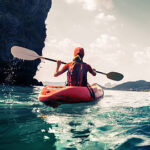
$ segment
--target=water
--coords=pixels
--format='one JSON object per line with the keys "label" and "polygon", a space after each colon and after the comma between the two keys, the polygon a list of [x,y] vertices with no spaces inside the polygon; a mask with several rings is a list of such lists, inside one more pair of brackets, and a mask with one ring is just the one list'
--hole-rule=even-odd
{"label": "water", "polygon": [[95,104],[72,104],[62,105],[57,108],[48,107],[38,101],[38,94],[42,87],[33,87],[5,86],[0,85],[0,150],[39,150],[150,150],[150,93],[146,92],[136,92],[114,91],[105,91],[105,96],[102,100]]}

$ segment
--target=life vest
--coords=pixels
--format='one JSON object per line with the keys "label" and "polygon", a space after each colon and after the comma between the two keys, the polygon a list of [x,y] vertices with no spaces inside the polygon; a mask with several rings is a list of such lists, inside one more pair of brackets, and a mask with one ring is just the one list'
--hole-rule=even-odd
{"label": "life vest", "polygon": [[69,68],[68,70],[67,77],[67,86],[87,86],[87,75],[88,69],[86,63],[80,62],[81,63],[77,62],[72,62],[72,63]]}

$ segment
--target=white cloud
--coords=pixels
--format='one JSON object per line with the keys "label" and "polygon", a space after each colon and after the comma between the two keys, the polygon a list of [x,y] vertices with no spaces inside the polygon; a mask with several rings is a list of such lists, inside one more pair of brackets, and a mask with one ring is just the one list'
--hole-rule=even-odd
{"label": "white cloud", "polygon": [[96,5],[96,1],[98,0],[65,0],[65,2],[67,2],[69,4],[76,3],[74,2],[81,3],[83,8],[90,11],[96,10],[97,6]]}
{"label": "white cloud", "polygon": [[68,38],[63,38],[65,39],[59,40],[53,39],[47,40],[45,44],[46,44],[46,48],[45,46],[43,53],[44,56],[48,56],[54,58],[59,59],[63,58],[65,60],[63,61],[68,61],[68,56],[73,56],[73,52],[75,48],[76,47],[81,46],[80,43],[75,43],[75,42]]}
{"label": "white cloud", "polygon": [[111,9],[114,7],[113,1],[111,0],[65,0],[66,3],[71,4],[76,2],[77,3],[83,4],[82,5],[82,7],[87,10],[92,11],[100,9],[100,8]]}
{"label": "white cloud", "polygon": [[103,7],[107,9],[111,9],[114,8],[114,5],[112,0],[96,0],[100,2],[98,3],[101,3]]}
{"label": "white cloud", "polygon": [[[96,65],[98,60],[104,61],[107,64],[116,64],[123,52],[119,49],[121,49],[121,45],[120,42],[117,37],[111,35],[105,34],[101,34],[96,40],[91,43],[88,44],[87,47],[83,47],[85,48],[85,60],[89,60],[94,64]],[[68,38],[64,38],[66,39],[60,40],[52,39],[48,41],[47,41],[45,49],[43,52],[43,54],[44,56],[53,58],[58,59],[62,59],[63,57],[63,61],[68,61],[72,60],[74,48],[82,45],[79,43],[77,43]],[[97,61],[92,61],[95,60]]]}
{"label": "white cloud", "polygon": [[88,10],[91,11],[96,10],[97,6],[96,5],[96,0],[82,0],[83,2],[83,8]]}
{"label": "white cloud", "polygon": [[94,64],[94,61],[91,62],[96,66],[97,63],[102,64],[104,61],[105,66],[113,67],[118,66],[120,60],[121,59],[119,58],[124,56],[124,52],[122,51],[122,47],[120,42],[118,38],[114,36],[106,34],[103,34],[101,35],[94,41],[90,44],[89,45],[88,52],[89,58],[87,59],[96,60]]}
{"label": "white cloud", "polygon": [[116,17],[112,15],[108,14],[107,16],[104,12],[101,12],[95,16],[95,22],[98,23],[104,23],[116,21]]}
{"label": "white cloud", "polygon": [[73,45],[75,45],[75,43],[71,40],[67,38],[63,38],[65,39],[58,41],[60,40],[52,39],[46,42],[46,45],[50,47],[52,46],[58,49],[65,49]]}
{"label": "white cloud", "polygon": [[108,35],[109,34],[101,34],[103,35],[99,35],[101,36],[99,37],[92,43],[90,45],[91,48],[99,48],[107,50],[117,48],[117,50],[120,46],[120,43],[117,37]]}
{"label": "white cloud", "polygon": [[70,4],[76,1],[74,0],[65,0],[66,2]]}
{"label": "white cloud", "polygon": [[143,51],[141,51],[143,50],[134,52],[134,59],[137,64],[143,64],[149,62],[150,58],[150,47],[145,48]]}

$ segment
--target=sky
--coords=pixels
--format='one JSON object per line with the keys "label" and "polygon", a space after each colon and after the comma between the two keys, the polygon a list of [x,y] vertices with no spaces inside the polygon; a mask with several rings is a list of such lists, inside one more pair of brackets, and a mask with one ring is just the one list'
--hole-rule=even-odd
{"label": "sky", "polygon": [[[118,82],[107,79],[105,75],[97,74],[95,78],[92,75],[88,74],[89,83],[98,83],[103,85],[109,82],[112,84],[118,84],[129,81],[143,80],[150,81],[150,69],[149,71],[150,62],[150,0],[52,0],[52,7],[48,15],[46,22],[47,33],[47,37],[45,42],[45,46],[43,50],[43,56],[54,59],[63,61],[68,62],[72,61],[73,57],[73,52],[75,48],[79,46],[84,48],[85,54],[84,61],[89,64],[94,68],[99,71],[107,73],[113,71],[122,73],[124,75],[124,79]],[[56,67],[56,63],[47,61],[42,61],[38,68],[39,70],[34,78],[36,78],[41,81],[58,82],[62,82],[66,81],[66,73],[58,77],[53,77],[54,72]]]}

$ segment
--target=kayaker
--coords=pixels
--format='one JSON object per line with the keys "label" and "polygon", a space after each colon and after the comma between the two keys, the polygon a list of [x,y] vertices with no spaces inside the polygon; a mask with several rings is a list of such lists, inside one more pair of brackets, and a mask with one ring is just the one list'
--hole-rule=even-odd
{"label": "kayaker", "polygon": [[63,68],[59,70],[59,69],[61,65],[61,61],[59,60],[57,61],[57,65],[56,69],[54,73],[54,77],[56,77],[67,71],[68,71],[67,76],[67,86],[87,86],[88,82],[87,84],[87,72],[89,72],[94,76],[96,76],[96,70],[91,67],[90,65],[83,62],[84,53],[84,49],[80,47],[76,47],[78,48],[75,48],[74,53],[74,58],[72,62],[66,64],[62,67]]}

